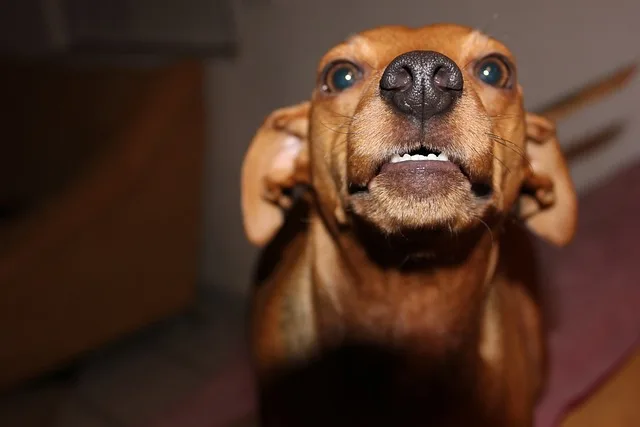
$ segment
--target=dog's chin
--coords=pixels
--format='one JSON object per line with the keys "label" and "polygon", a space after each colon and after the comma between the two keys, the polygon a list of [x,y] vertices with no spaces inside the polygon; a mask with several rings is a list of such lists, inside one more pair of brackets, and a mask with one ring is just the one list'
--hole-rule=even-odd
{"label": "dog's chin", "polygon": [[441,231],[458,233],[474,226],[482,215],[487,202],[484,194],[479,194],[477,189],[457,165],[448,161],[410,161],[398,163],[388,163],[382,166],[379,172],[369,183],[366,188],[351,194],[349,200],[350,210],[355,216],[387,235],[399,234],[408,237],[412,233],[420,234],[425,231]]}

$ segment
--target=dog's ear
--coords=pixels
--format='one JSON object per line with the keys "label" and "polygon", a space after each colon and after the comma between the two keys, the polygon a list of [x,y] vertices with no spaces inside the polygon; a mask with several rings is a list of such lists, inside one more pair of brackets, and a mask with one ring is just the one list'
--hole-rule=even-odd
{"label": "dog's ear", "polygon": [[526,149],[529,165],[523,184],[521,196],[519,202],[519,214],[530,230],[542,238],[558,246],[563,246],[570,242],[574,235],[577,224],[577,197],[575,189],[567,164],[556,136],[555,123],[543,117],[529,113],[526,117],[526,132],[527,136]]}
{"label": "dog's ear", "polygon": [[268,116],[252,140],[243,162],[241,182],[243,219],[245,232],[249,241],[256,246],[263,246],[278,232],[284,221],[284,210],[291,206],[292,200],[289,191],[296,185],[309,183],[309,165],[307,137],[308,132],[310,103],[306,102],[297,105],[276,110]]}
{"label": "dog's ear", "polygon": [[560,246],[567,244],[573,237],[577,224],[577,197],[564,156],[557,140],[554,121],[565,117],[574,111],[622,88],[630,82],[636,71],[637,66],[634,62],[558,100],[544,108],[539,115],[526,113],[527,153],[530,165],[525,177],[518,206],[518,212],[531,230],[546,240]]}

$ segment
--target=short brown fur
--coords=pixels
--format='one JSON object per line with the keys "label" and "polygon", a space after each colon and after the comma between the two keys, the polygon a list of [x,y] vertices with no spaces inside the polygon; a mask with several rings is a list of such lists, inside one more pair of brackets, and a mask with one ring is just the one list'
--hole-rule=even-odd
{"label": "short brown fur", "polygon": [[[265,247],[258,274],[252,325],[254,360],[260,388],[262,426],[531,426],[533,409],[544,379],[544,348],[540,313],[535,293],[535,261],[527,229],[557,246],[569,243],[575,231],[577,212],[575,191],[551,121],[523,110],[523,89],[516,83],[507,91],[489,87],[474,76],[473,65],[486,55],[498,53],[516,64],[512,54],[503,44],[468,27],[443,24],[420,28],[384,27],[362,33],[331,49],[320,62],[318,76],[333,60],[346,59],[362,66],[362,79],[346,91],[331,96],[321,91],[321,80],[309,101],[271,114],[255,137],[243,165],[243,211],[247,235],[254,244]],[[464,73],[464,91],[454,109],[433,121],[424,135],[380,99],[378,82],[387,65],[399,55],[415,50],[434,50],[451,58]],[[393,150],[407,149],[417,140],[441,148],[467,172],[468,180],[448,184],[432,197],[422,198],[375,174]],[[477,197],[471,185],[476,182],[486,183],[493,189],[489,197]],[[299,203],[293,205],[290,190],[298,184],[308,189]],[[351,186],[368,190],[352,193]]]}

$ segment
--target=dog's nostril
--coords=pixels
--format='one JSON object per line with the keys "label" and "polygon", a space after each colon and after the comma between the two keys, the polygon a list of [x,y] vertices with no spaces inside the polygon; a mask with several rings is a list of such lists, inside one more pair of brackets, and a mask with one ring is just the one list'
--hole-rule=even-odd
{"label": "dog's nostril", "polygon": [[381,80],[380,86],[382,90],[393,91],[403,91],[407,90],[412,86],[413,80],[412,76],[410,72],[406,67],[402,67],[394,72],[386,73]]}
{"label": "dog's nostril", "polygon": [[433,78],[434,85],[441,90],[446,91],[458,91],[462,89],[462,83],[461,79],[458,79],[454,72],[450,70],[445,66],[441,66],[436,72]]}

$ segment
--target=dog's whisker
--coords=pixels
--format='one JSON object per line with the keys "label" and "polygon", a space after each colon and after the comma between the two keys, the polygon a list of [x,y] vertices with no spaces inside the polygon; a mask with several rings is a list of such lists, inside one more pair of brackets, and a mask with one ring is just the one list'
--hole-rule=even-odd
{"label": "dog's whisker", "polygon": [[331,110],[329,110],[329,113],[337,117],[339,117],[347,119],[350,121],[354,121],[352,120],[356,117],[347,115]]}
{"label": "dog's whisker", "polygon": [[501,115],[489,116],[488,118],[493,121],[496,120],[500,120],[513,119],[518,117],[518,115],[514,114],[504,114],[506,115]]}
{"label": "dog's whisker", "polygon": [[330,126],[322,121],[319,121],[320,124],[328,130],[335,133],[348,135],[350,133],[349,131],[343,132],[339,130],[341,126],[342,127],[346,125],[339,125],[337,129],[335,128],[330,127]]}
{"label": "dog's whisker", "polygon": [[525,155],[525,150],[513,142],[505,138],[495,134],[491,133],[487,133],[488,136],[493,140],[500,143],[506,147],[510,148],[512,150],[516,153],[523,156]]}
{"label": "dog's whisker", "polygon": [[339,127],[350,126],[352,122],[352,120],[348,120],[346,119],[344,120],[339,120],[332,124],[339,126]]}
{"label": "dog's whisker", "polygon": [[508,175],[509,174],[511,173],[511,169],[506,165],[506,163],[494,154],[492,154],[492,157],[500,163],[504,168]]}
{"label": "dog's whisker", "polygon": [[347,138],[337,140],[334,145],[336,149],[340,149],[345,145],[348,143],[348,137],[352,134],[346,134]]}
{"label": "dog's whisker", "polygon": [[350,126],[350,123],[344,123],[330,122],[326,122],[326,121],[322,123],[327,126],[332,126],[330,127],[338,129]]}
{"label": "dog's whisker", "polygon": [[491,246],[492,250],[495,244],[495,241],[493,232],[489,225],[480,217],[476,215],[476,219],[485,226],[489,233],[491,241]]}
{"label": "dog's whisker", "polygon": [[519,156],[520,156],[523,161],[530,167],[532,167],[531,163],[528,158],[524,149],[520,147],[516,144],[511,141],[497,135],[489,133],[488,135],[494,142],[498,143],[507,148],[511,150]]}
{"label": "dog's whisker", "polygon": [[501,114],[489,115],[490,119],[492,117],[519,117],[519,115],[514,113],[510,114]]}

